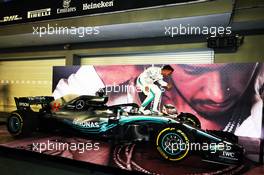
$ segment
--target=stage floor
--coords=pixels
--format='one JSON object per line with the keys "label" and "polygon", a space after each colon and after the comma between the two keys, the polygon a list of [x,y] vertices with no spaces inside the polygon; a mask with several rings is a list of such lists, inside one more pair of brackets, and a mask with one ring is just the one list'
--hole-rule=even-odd
{"label": "stage floor", "polygon": [[231,166],[215,164],[202,161],[199,156],[192,156],[178,163],[163,160],[156,150],[154,150],[146,145],[142,144],[129,144],[114,146],[111,143],[93,140],[89,140],[71,136],[67,136],[43,134],[37,134],[29,138],[19,139],[15,139],[11,137],[6,129],[5,125],[0,125],[0,144],[10,148],[21,149],[38,152],[39,150],[34,149],[34,145],[45,143],[56,145],[61,144],[70,144],[74,143],[76,145],[82,143],[93,145],[97,144],[100,148],[98,150],[93,149],[81,151],[80,150],[58,149],[54,147],[51,149],[43,148],[41,152],[53,156],[58,156],[81,161],[99,164],[100,165],[117,167],[128,170],[139,171],[151,174],[161,174],[172,175],[176,173],[181,174],[242,174],[242,172],[247,175],[252,174],[264,174],[264,166],[258,166],[251,161],[246,160],[244,164],[237,166]]}

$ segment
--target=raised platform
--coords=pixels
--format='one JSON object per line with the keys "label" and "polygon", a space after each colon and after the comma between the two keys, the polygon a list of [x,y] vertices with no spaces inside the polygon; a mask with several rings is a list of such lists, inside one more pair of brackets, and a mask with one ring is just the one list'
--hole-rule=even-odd
{"label": "raised platform", "polygon": [[143,144],[127,144],[114,146],[107,142],[98,141],[85,139],[76,137],[44,134],[37,134],[30,138],[19,139],[15,139],[9,135],[4,125],[0,125],[0,144],[5,147],[15,149],[32,152],[37,152],[34,148],[34,144],[41,143],[64,144],[69,144],[73,143],[77,144],[86,143],[99,143],[99,150],[86,150],[82,153],[66,149],[59,150],[57,149],[50,150],[46,149],[42,151],[45,155],[49,155],[52,157],[59,157],[79,161],[90,164],[90,163],[104,166],[108,166],[127,170],[152,174],[161,174],[172,175],[176,172],[179,174],[240,174],[254,172],[254,174],[263,174],[264,168],[259,167],[254,162],[247,160],[239,165],[221,165],[202,161],[200,157],[193,155],[178,163],[163,160],[154,148]]}

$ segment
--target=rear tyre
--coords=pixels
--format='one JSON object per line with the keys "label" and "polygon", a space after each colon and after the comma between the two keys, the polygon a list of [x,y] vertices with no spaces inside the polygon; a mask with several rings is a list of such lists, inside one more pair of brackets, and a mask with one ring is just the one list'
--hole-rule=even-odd
{"label": "rear tyre", "polygon": [[30,111],[22,111],[19,110],[12,112],[7,121],[7,128],[10,134],[15,137],[26,136],[28,136],[32,134],[32,132],[36,131],[38,127],[38,123],[37,116],[34,115],[34,112]]}

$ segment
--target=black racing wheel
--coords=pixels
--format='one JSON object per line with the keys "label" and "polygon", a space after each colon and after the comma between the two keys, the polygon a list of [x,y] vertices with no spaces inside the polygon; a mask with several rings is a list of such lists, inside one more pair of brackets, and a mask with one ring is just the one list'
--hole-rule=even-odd
{"label": "black racing wheel", "polygon": [[38,128],[38,123],[37,118],[38,117],[34,116],[34,112],[28,111],[22,111],[19,110],[12,112],[7,121],[7,128],[9,132],[12,136],[29,136],[34,131]]}
{"label": "black racing wheel", "polygon": [[178,124],[171,127],[169,127],[162,129],[159,133],[157,137],[156,142],[157,149],[164,159],[168,160],[173,161],[180,161],[186,158],[190,153],[189,147],[193,140],[193,138],[191,134],[187,132],[186,131],[183,127]]}

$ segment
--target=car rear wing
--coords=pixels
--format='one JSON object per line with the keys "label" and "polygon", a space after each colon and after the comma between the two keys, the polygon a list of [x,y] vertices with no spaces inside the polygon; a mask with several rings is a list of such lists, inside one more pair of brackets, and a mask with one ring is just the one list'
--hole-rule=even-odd
{"label": "car rear wing", "polygon": [[38,96],[34,97],[16,97],[14,98],[16,105],[17,109],[30,109],[30,106],[33,105],[40,105],[43,107],[41,108],[48,106],[53,100],[54,102],[54,97],[50,96]]}

